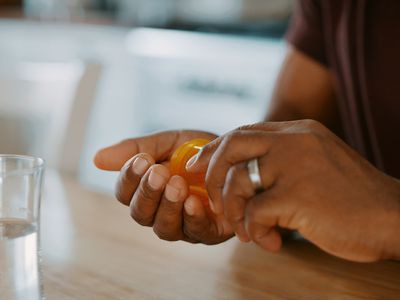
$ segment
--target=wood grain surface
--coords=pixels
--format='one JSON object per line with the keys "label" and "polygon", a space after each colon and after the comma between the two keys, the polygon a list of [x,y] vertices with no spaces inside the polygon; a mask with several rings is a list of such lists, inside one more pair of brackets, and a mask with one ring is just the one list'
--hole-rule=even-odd
{"label": "wood grain surface", "polygon": [[172,243],[159,240],[150,229],[141,227],[132,221],[127,208],[121,205],[111,196],[92,191],[83,187],[75,178],[48,171],[45,193],[42,205],[42,267],[45,295],[48,300],[159,299],[327,299],[400,299],[400,263],[392,261],[369,264],[359,264],[347,262],[330,256],[304,241],[291,241],[286,243],[283,250],[278,254],[270,254],[251,244],[241,244],[235,238],[218,246],[193,245],[180,242]]}

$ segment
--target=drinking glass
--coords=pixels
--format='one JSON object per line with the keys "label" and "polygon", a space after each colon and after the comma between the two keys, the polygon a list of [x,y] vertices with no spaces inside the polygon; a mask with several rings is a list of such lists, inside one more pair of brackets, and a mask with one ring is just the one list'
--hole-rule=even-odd
{"label": "drinking glass", "polygon": [[44,172],[44,163],[42,159],[27,156],[5,155],[0,155],[0,299],[9,300],[36,300],[41,299],[42,295],[41,281],[39,261],[39,216],[43,174]]}

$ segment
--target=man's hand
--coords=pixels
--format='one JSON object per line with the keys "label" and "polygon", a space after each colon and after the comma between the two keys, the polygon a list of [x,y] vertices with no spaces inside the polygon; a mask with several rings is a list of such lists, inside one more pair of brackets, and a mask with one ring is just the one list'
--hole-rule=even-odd
{"label": "man's hand", "polygon": [[[223,213],[240,239],[244,241],[251,240],[270,251],[278,251],[281,246],[281,237],[276,228],[285,228],[298,231],[306,238],[327,252],[342,258],[362,262],[369,262],[390,258],[400,258],[400,185],[399,181],[384,174],[372,166],[326,128],[316,121],[302,121],[275,123],[264,123],[243,127],[217,139],[203,149],[193,161],[188,163],[187,169],[194,172],[208,170],[206,178],[208,191],[217,213]],[[247,161],[258,157],[264,192],[256,194],[248,175]]]}
{"label": "man's hand", "polygon": [[170,176],[168,166],[170,157],[179,146],[187,141],[197,138],[214,139],[218,136],[209,133],[193,131],[170,131],[135,139],[126,140],[116,145],[104,149],[98,152],[94,160],[97,167],[104,170],[115,171],[121,171],[116,187],[116,197],[122,203],[130,207],[130,214],[135,221],[144,226],[151,226],[156,234],[162,239],[170,241],[182,240],[195,243],[200,242],[206,244],[215,244],[223,242],[233,236],[233,231],[223,216],[217,216],[208,209],[199,198],[188,194],[188,187],[184,179],[178,176]]}

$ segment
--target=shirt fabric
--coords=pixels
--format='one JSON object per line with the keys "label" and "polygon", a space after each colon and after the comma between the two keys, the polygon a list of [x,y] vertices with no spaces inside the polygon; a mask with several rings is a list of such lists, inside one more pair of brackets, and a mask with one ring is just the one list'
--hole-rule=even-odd
{"label": "shirt fabric", "polygon": [[334,75],[338,98],[338,105],[345,133],[346,142],[381,170],[394,177],[400,178],[400,0],[297,0],[291,24],[286,37],[289,43],[301,52],[317,61],[328,68]]}

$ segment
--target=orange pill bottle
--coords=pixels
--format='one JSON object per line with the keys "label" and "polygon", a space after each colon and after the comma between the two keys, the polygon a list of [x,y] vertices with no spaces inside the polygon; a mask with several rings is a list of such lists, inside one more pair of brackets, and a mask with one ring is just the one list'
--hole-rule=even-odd
{"label": "orange pill bottle", "polygon": [[170,163],[170,171],[172,175],[179,175],[185,179],[189,186],[189,190],[190,194],[195,195],[201,198],[204,202],[208,204],[208,194],[205,187],[205,173],[190,173],[186,171],[186,165],[189,160],[194,156],[207,144],[212,141],[205,139],[195,139],[185,143],[176,149],[171,158]]}

